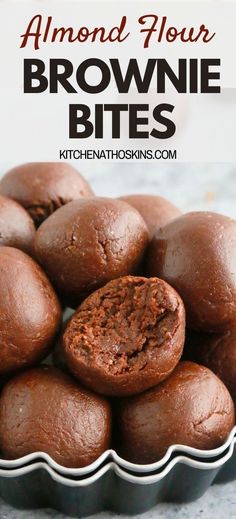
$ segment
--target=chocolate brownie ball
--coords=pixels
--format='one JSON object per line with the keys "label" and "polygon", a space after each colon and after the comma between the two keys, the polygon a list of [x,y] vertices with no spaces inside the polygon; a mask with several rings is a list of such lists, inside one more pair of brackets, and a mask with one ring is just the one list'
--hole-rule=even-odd
{"label": "chocolate brownie ball", "polygon": [[63,345],[66,362],[74,375],[90,388],[105,395],[118,396],[137,394],[159,383],[170,374],[178,362],[182,354],[185,335],[185,310],[181,299],[172,287],[163,281],[156,278],[149,279],[138,277],[127,276],[110,282],[104,287],[95,292],[86,299],[74,314],[68,324],[63,336]]}
{"label": "chocolate brownie ball", "polygon": [[69,467],[83,467],[93,462],[109,447],[111,424],[111,413],[109,403],[103,398],[81,387],[67,375],[52,367],[41,366],[27,371],[10,380],[3,390],[0,399],[0,444],[4,457],[8,459],[15,459],[36,452],[44,452],[51,456],[57,463]]}
{"label": "chocolate brownie ball", "polygon": [[66,204],[72,200],[93,195],[92,189],[86,181],[75,168],[68,164],[60,162],[56,163],[48,163],[28,163],[14,168],[5,174],[0,182],[0,194],[13,199],[23,206],[29,213],[33,219],[37,227],[51,214],[60,207]]}
{"label": "chocolate brownie ball", "polygon": [[222,334],[202,334],[196,332],[188,333],[187,340],[185,346],[185,357],[200,363],[209,368],[222,380],[228,389],[235,403],[236,403],[236,329],[232,329]]}
{"label": "chocolate brownie ball", "polygon": [[131,462],[143,464],[156,462],[163,457],[170,446],[176,444],[186,445],[200,449],[213,449],[221,446],[234,426],[235,421],[233,401],[227,389],[221,381],[207,368],[191,362],[180,362],[168,379],[157,386],[140,395],[122,400],[117,409],[118,448],[120,455]]}
{"label": "chocolate brownie ball", "polygon": [[32,219],[24,208],[15,201],[0,195],[0,246],[11,246],[20,249],[29,254],[32,254],[35,234],[35,227]]}
{"label": "chocolate brownie ball", "polygon": [[0,374],[6,374],[25,367],[30,366],[44,358],[48,353],[60,327],[61,319],[61,308],[57,297],[48,279],[38,264],[23,252],[17,249],[8,247],[0,247],[0,362]]}
{"label": "chocolate brownie ball", "polygon": [[187,315],[187,325],[191,328],[201,331],[210,332],[223,332],[236,323],[236,221],[219,214],[207,212],[192,212],[184,215],[169,223],[155,234],[148,251],[147,266],[148,275],[162,278],[175,287],[185,303]]}
{"label": "chocolate brownie ball", "polygon": [[160,196],[144,194],[134,194],[120,197],[120,199],[125,201],[138,210],[141,215],[146,223],[149,231],[150,240],[158,229],[177,217],[181,215],[181,211],[176,207],[172,203],[166,199]]}
{"label": "chocolate brownie ball", "polygon": [[138,212],[123,201],[106,198],[91,198],[74,201],[61,208],[46,220],[37,231],[35,241],[35,248],[36,256],[45,269],[62,298],[67,302],[68,306],[75,307],[91,292],[104,285],[113,278],[117,278],[123,275],[136,273],[141,261],[148,242],[148,233],[146,225]]}

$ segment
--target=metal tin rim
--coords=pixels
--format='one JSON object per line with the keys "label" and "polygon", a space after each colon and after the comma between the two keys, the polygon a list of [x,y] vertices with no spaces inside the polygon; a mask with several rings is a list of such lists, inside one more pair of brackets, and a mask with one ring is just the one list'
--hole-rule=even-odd
{"label": "metal tin rim", "polygon": [[212,470],[221,468],[232,456],[234,449],[234,443],[236,443],[236,438],[234,442],[231,443],[226,453],[220,458],[214,461],[205,462],[205,461],[195,460],[183,455],[174,457],[164,468],[161,472],[141,477],[138,475],[128,473],[120,467],[115,462],[110,462],[103,466],[98,471],[84,479],[80,480],[81,479],[76,480],[65,477],[57,472],[45,462],[41,461],[11,470],[4,469],[0,469],[0,476],[8,478],[19,477],[32,472],[38,469],[43,469],[58,483],[71,487],[84,487],[94,483],[110,470],[111,470],[122,479],[130,483],[142,485],[154,484],[161,480],[179,463],[201,470]]}
{"label": "metal tin rim", "polygon": [[142,465],[129,462],[120,457],[114,450],[107,450],[96,460],[91,464],[82,468],[73,468],[65,467],[59,464],[52,459],[51,456],[43,452],[36,452],[14,460],[8,460],[0,459],[0,468],[12,470],[34,462],[37,463],[39,459],[47,463],[49,467],[50,467],[60,474],[67,476],[84,476],[96,470],[106,461],[110,459],[119,466],[130,471],[140,473],[154,472],[158,470],[167,463],[173,454],[180,452],[189,457],[193,456],[200,459],[210,458],[214,458],[221,455],[231,444],[234,444],[234,438],[236,435],[236,425],[230,433],[225,443],[216,449],[206,450],[202,450],[184,445],[178,444],[170,446],[162,459],[154,463]]}
{"label": "metal tin rim", "polygon": [[129,462],[120,457],[114,450],[112,453],[113,461],[117,463],[120,466],[131,471],[142,472],[151,472],[155,471],[159,469],[168,462],[172,455],[179,452],[183,453],[188,456],[193,456],[199,458],[213,458],[221,455],[234,441],[236,434],[236,426],[234,426],[229,435],[225,443],[219,447],[214,449],[208,450],[203,450],[187,446],[187,445],[176,444],[169,447],[166,453],[162,459],[158,461],[151,464],[142,465]]}

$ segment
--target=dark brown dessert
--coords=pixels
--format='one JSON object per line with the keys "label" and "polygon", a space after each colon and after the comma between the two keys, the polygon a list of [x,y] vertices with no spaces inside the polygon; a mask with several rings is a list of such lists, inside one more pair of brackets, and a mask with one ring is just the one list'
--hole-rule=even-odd
{"label": "dark brown dessert", "polygon": [[67,375],[52,367],[41,367],[26,371],[10,380],[4,388],[0,397],[0,444],[4,457],[8,459],[15,459],[36,452],[44,452],[48,454],[58,463],[67,467],[83,467],[92,463],[109,447],[111,426],[111,413],[109,403],[103,398],[81,387]]}
{"label": "dark brown dessert", "polygon": [[0,182],[0,194],[11,198],[19,203],[27,210],[33,219],[37,227],[51,214],[57,209],[71,201],[82,197],[93,196],[93,192],[89,185],[79,172],[69,164],[60,162],[56,163],[50,162],[48,163],[45,162],[41,163],[28,163],[14,168],[5,174]]}
{"label": "dark brown dessert", "polygon": [[29,254],[32,254],[35,234],[35,227],[32,219],[24,208],[15,201],[0,195],[0,246],[11,246],[20,249]]}
{"label": "dark brown dessert", "polygon": [[181,211],[169,201],[161,196],[144,194],[134,194],[120,197],[120,199],[125,201],[138,210],[141,215],[146,223],[149,231],[150,239],[151,239],[157,230],[168,223],[172,220],[181,215]]}
{"label": "dark brown dessert", "polygon": [[89,387],[100,393],[115,396],[129,395],[141,392],[159,383],[169,375],[178,362],[182,354],[185,335],[185,313],[182,301],[174,289],[162,280],[155,278],[148,279],[139,277],[128,276],[111,281],[105,286],[88,297],[73,315],[66,328],[63,338],[63,343],[65,358],[71,371],[84,383]]}
{"label": "dark brown dessert", "polygon": [[118,447],[119,453],[126,459],[132,462],[143,464],[156,462],[163,457],[170,446],[176,444],[186,445],[200,449],[213,449],[222,445],[235,424],[234,407],[230,394],[220,379],[207,368],[191,362],[180,362],[168,379],[163,382],[158,386],[140,395],[121,401],[117,411]]}
{"label": "dark brown dessert", "polygon": [[200,363],[212,370],[224,383],[228,389],[236,404],[236,329],[232,329],[222,334],[206,334],[194,332],[187,333],[188,335],[185,347],[185,357]]}
{"label": "dark brown dessert", "polygon": [[123,201],[106,198],[91,198],[74,201],[61,208],[52,215],[41,225],[36,234],[35,245],[36,257],[45,269],[61,297],[67,302],[68,306],[75,307],[89,294],[112,279],[125,275],[136,273],[143,257],[148,240],[148,231],[142,218],[136,210]]}
{"label": "dark brown dessert", "polygon": [[148,275],[162,278],[175,287],[185,303],[187,315],[187,325],[191,328],[206,332],[223,332],[236,325],[236,221],[219,214],[204,212],[192,212],[184,215],[169,223],[155,234],[148,251],[147,266]]}
{"label": "dark brown dessert", "polygon": [[38,264],[23,252],[17,249],[9,247],[0,247],[0,329],[0,374],[6,374],[32,365],[46,357],[50,350],[61,324],[61,308],[56,295],[48,279]]}

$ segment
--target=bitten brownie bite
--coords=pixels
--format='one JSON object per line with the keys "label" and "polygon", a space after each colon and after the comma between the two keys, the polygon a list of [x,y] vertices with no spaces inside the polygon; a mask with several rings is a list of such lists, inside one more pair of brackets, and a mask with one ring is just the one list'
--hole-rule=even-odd
{"label": "bitten brownie bite", "polygon": [[57,209],[71,201],[82,197],[93,196],[93,192],[89,185],[79,172],[69,164],[60,162],[56,163],[48,163],[28,163],[14,168],[5,174],[0,182],[0,194],[13,199],[23,206],[29,213],[33,219],[37,227],[51,214]]}
{"label": "bitten brownie bite", "polygon": [[68,306],[75,307],[91,292],[104,285],[113,278],[117,278],[123,275],[136,273],[144,254],[145,249],[148,243],[148,233],[146,225],[138,212],[123,201],[106,198],[91,198],[74,201],[61,208],[48,218],[40,227],[36,233],[35,244],[36,257],[45,269],[61,297],[67,302]]}
{"label": "bitten brownie bite", "polygon": [[23,252],[14,248],[6,247],[0,247],[0,374],[6,374],[25,367],[30,366],[44,358],[50,351],[53,341],[59,330],[61,322],[61,308],[57,297],[48,279],[38,264]]}
{"label": "bitten brownie bite", "polygon": [[150,238],[151,240],[153,236],[158,229],[177,217],[181,215],[181,211],[168,200],[160,196],[145,194],[134,194],[120,197],[120,199],[125,201],[138,210],[141,215],[146,223],[149,231]]}
{"label": "bitten brownie bite", "polygon": [[105,286],[88,297],[73,315],[67,326],[63,336],[63,346],[66,360],[71,371],[86,385],[99,393],[114,396],[130,395],[141,392],[159,383],[169,375],[179,361],[182,353],[185,335],[185,313],[182,301],[174,289],[162,280],[155,278],[150,279],[128,276],[111,281]]}
{"label": "bitten brownie bite", "polygon": [[232,329],[222,334],[201,334],[194,332],[188,334],[185,346],[185,358],[196,361],[208,367],[222,380],[228,389],[236,404],[236,329]]}
{"label": "bitten brownie bite", "polygon": [[83,467],[93,462],[109,447],[111,426],[111,413],[109,403],[103,398],[81,387],[67,375],[52,367],[41,366],[27,371],[10,380],[4,388],[0,397],[0,444],[4,457],[8,459],[15,459],[31,453],[40,451],[48,454],[58,463],[67,467]]}
{"label": "bitten brownie bite", "polygon": [[233,402],[227,389],[221,381],[207,368],[191,362],[180,362],[168,379],[163,382],[158,386],[140,395],[120,401],[117,411],[116,422],[116,428],[118,432],[118,440],[117,447],[120,455],[131,462],[143,464],[156,462],[163,457],[170,446],[176,444],[186,445],[200,449],[214,449],[223,444],[235,424]]}
{"label": "bitten brownie bite", "polygon": [[188,327],[201,331],[210,332],[220,332],[225,331],[230,327],[236,325],[236,221],[219,214],[207,212],[192,212],[179,217],[162,228],[156,233],[149,247],[147,257],[147,275],[161,277],[174,286],[182,298],[186,307]]}
{"label": "bitten brownie bite", "polygon": [[0,246],[11,246],[20,249],[29,254],[32,254],[35,234],[35,227],[32,219],[24,208],[15,201],[0,195]]}

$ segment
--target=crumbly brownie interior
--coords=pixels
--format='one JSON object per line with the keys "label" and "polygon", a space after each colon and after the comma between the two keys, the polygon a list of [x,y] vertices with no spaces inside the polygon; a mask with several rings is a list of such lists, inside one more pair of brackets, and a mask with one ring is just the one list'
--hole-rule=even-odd
{"label": "crumbly brownie interior", "polygon": [[140,371],[145,368],[148,362],[158,360],[158,356],[163,348],[170,344],[179,325],[178,318],[178,307],[179,303],[177,298],[164,282],[158,279],[150,279],[130,277],[115,280],[86,300],[74,315],[64,336],[64,342],[65,348],[71,350],[72,355],[85,364],[95,363],[101,366],[110,374],[117,375],[131,371]]}

